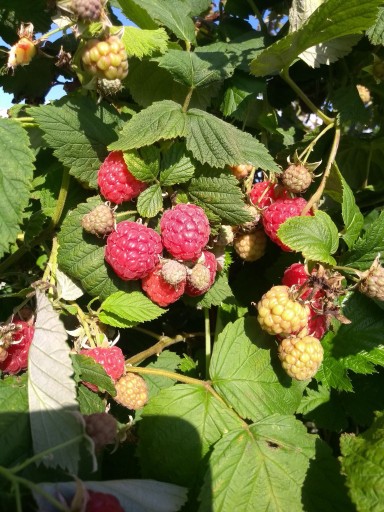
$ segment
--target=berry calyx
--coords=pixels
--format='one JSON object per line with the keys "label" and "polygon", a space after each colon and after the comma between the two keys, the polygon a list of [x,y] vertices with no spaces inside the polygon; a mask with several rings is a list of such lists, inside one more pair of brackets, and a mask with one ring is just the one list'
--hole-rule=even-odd
{"label": "berry calyx", "polygon": [[324,351],[319,339],[313,336],[306,336],[302,337],[295,337],[283,339],[278,348],[278,355],[284,369],[291,378],[301,381],[310,379],[316,374],[322,362]]}
{"label": "berry calyx", "polygon": [[312,182],[313,176],[312,172],[304,165],[300,163],[292,164],[287,167],[281,175],[281,180],[286,189],[293,193],[298,194],[304,193],[308,188]]}
{"label": "berry calyx", "polygon": [[129,201],[138,196],[147,186],[147,184],[136,179],[130,172],[124,160],[123,153],[120,151],[112,151],[106,158],[99,169],[98,174],[98,187],[99,185],[101,195],[107,200],[116,204],[120,204],[125,201]]}
{"label": "berry calyx", "polygon": [[84,48],[81,59],[85,70],[91,74],[100,78],[104,78],[108,80],[113,80],[117,79],[122,80],[128,75],[128,65],[127,54],[123,42],[116,36],[111,36],[103,41],[96,39],[92,39],[87,42]]}
{"label": "berry calyx", "polygon": [[258,318],[261,328],[270,334],[275,335],[286,335],[298,333],[305,329],[308,323],[310,312],[309,307],[303,304],[291,297],[290,290],[287,286],[273,286],[269,291],[265,293],[257,304]]}
{"label": "berry calyx", "polygon": [[105,259],[121,279],[126,280],[142,279],[151,272],[157,264],[163,248],[159,234],[152,229],[132,221],[123,221],[116,225],[116,230],[108,236],[105,251]]}
{"label": "berry calyx", "polygon": [[251,220],[244,223],[238,226],[238,230],[244,233],[249,233],[255,230],[260,220],[261,216],[260,211],[254,206],[246,204],[245,207],[246,211],[249,213],[252,218]]}
{"label": "berry calyx", "polygon": [[191,260],[193,261],[199,258],[208,241],[210,233],[210,227],[208,219],[203,209],[193,204],[178,204],[170,210],[165,211],[160,220],[160,227],[163,245],[172,256],[176,259],[184,261]]}
{"label": "berry calyx", "polygon": [[148,388],[146,382],[140,375],[133,373],[128,373],[119,379],[115,385],[117,394],[114,398],[115,401],[131,410],[137,410],[142,408],[148,401]]}
{"label": "berry calyx", "polygon": [[96,452],[100,451],[107,445],[115,443],[117,435],[117,420],[110,414],[103,412],[83,416],[85,423],[85,429],[88,436],[91,437],[95,445]]}
{"label": "berry calyx", "polygon": [[244,261],[251,262],[256,261],[262,257],[265,253],[267,239],[265,234],[263,230],[258,230],[251,233],[248,233],[237,235],[234,241],[233,245],[236,252]]}
{"label": "berry calyx", "polygon": [[103,96],[112,96],[116,94],[122,90],[122,83],[120,79],[109,80],[107,79],[98,79],[96,88],[99,93]]}
{"label": "berry calyx", "polygon": [[[114,382],[122,376],[125,370],[125,364],[124,355],[119,347],[115,346],[111,347],[99,347],[88,349],[81,349],[80,354],[91,358],[98,363],[103,366],[104,370],[111,378]],[[98,387],[88,382],[83,382],[87,387],[93,391],[98,392]]]}
{"label": "berry calyx", "polygon": [[121,505],[118,499],[114,496],[110,494],[92,491],[93,490],[87,490],[88,498],[86,504],[85,512],[125,512]]}
{"label": "berry calyx", "polygon": [[33,325],[21,320],[15,319],[9,326],[8,332],[1,337],[0,341],[2,350],[0,364],[0,370],[6,373],[14,375],[19,373],[23,370],[27,369],[28,365],[28,359],[29,349],[32,342],[35,330]]}
{"label": "berry calyx", "polygon": [[187,276],[187,280],[185,292],[188,296],[198,296],[207,292],[213,284],[215,280],[217,269],[217,261],[215,255],[208,251],[203,251],[202,256]]}
{"label": "berry calyx", "polygon": [[[296,197],[291,199],[278,199],[264,210],[262,220],[265,232],[273,242],[280,246],[284,251],[289,252],[292,250],[280,240],[277,233],[280,226],[289,218],[299,216],[307,203],[305,199],[300,197]],[[310,211],[305,216],[311,216]]]}
{"label": "berry calyx", "polygon": [[159,263],[149,274],[142,279],[142,287],[144,291],[150,299],[161,307],[165,307],[172,303],[176,302],[184,293],[186,282],[186,274],[184,275],[184,279],[173,285],[167,282],[164,278],[162,272],[163,263]]}
{"label": "berry calyx", "polygon": [[82,217],[81,223],[84,230],[99,237],[103,237],[107,235],[113,231],[115,222],[115,218],[113,210],[109,206],[105,204],[101,204],[96,207],[87,214]]}
{"label": "berry calyx", "polygon": [[377,257],[368,271],[362,274],[362,278],[358,285],[358,290],[369,297],[377,300],[384,301],[384,269],[379,262]]}

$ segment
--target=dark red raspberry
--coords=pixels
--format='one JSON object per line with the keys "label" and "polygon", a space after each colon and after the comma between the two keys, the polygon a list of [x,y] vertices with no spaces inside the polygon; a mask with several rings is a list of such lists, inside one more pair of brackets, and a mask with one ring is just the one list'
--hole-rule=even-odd
{"label": "dark red raspberry", "polygon": [[98,183],[101,195],[107,200],[117,204],[130,200],[138,196],[147,186],[147,184],[136,179],[129,171],[121,151],[113,151],[108,155],[99,169],[98,174]]}
{"label": "dark red raspberry", "polygon": [[162,263],[159,263],[147,276],[142,279],[142,288],[151,300],[160,306],[165,307],[179,299],[184,293],[186,282],[186,276],[182,281],[175,285],[170,284],[164,280],[161,273],[162,267]]}
{"label": "dark red raspberry", "polygon": [[[185,293],[190,296],[198,296],[203,294],[210,289],[215,280],[217,269],[217,262],[216,258],[214,254],[208,251],[203,251],[202,257],[200,258],[198,263],[192,268],[191,275],[187,277],[187,282],[185,290]],[[209,273],[208,275],[200,271],[200,265],[208,269]],[[196,276],[192,276],[195,268],[199,269]]]}
{"label": "dark red raspberry", "polygon": [[86,505],[85,512],[125,512],[121,505],[118,499],[114,496],[110,494],[92,491],[88,489],[88,499]]}
{"label": "dark red raspberry", "polygon": [[289,197],[288,192],[281,187],[267,180],[254,184],[250,192],[250,199],[253,204],[260,209],[264,209],[266,207],[270,205],[274,202],[279,198],[284,199]]}
{"label": "dark red raspberry", "polygon": [[[289,218],[299,216],[307,203],[305,199],[300,197],[296,197],[291,199],[279,199],[266,208],[264,211],[262,220],[265,232],[273,242],[280,246],[283,250],[288,252],[292,250],[280,241],[277,232],[280,226]],[[305,215],[310,216],[310,211]]]}
{"label": "dark red raspberry", "polygon": [[101,413],[96,413],[88,415],[84,415],[85,427],[87,435],[94,441],[96,451],[98,452],[102,450],[106,445],[115,443],[117,435],[117,420],[110,414],[103,412]]}
{"label": "dark red raspberry", "polygon": [[160,226],[163,244],[169,253],[176,259],[185,261],[190,260],[194,261],[200,257],[203,249],[208,241],[210,233],[210,227],[208,219],[203,209],[198,206],[191,204],[178,204],[170,210],[165,211],[160,221]]}
{"label": "dark red raspberry", "polygon": [[108,236],[105,251],[105,259],[111,266],[115,272],[121,279],[128,280],[141,279],[150,273],[158,263],[163,248],[159,234],[152,229],[132,221],[123,221],[116,225],[116,230]]}
{"label": "dark red raspberry", "polygon": [[0,340],[4,343],[2,347],[7,354],[3,353],[2,361],[0,361],[0,370],[9,374],[17,374],[28,367],[28,355],[30,346],[32,342],[35,330],[33,326],[22,320],[15,319],[12,323],[17,328],[13,331],[8,339]]}
{"label": "dark red raspberry", "polygon": [[79,19],[85,22],[91,22],[98,21],[100,18],[103,6],[101,0],[72,0],[72,9]]}
{"label": "dark red raspberry", "polygon": [[[122,376],[125,370],[125,363],[124,356],[120,348],[116,346],[111,347],[99,347],[88,349],[84,349],[80,351],[80,354],[90,357],[99,364],[102,365],[105,371],[111,378],[114,382]],[[87,387],[93,391],[98,392],[98,387],[90,383],[84,382]]]}

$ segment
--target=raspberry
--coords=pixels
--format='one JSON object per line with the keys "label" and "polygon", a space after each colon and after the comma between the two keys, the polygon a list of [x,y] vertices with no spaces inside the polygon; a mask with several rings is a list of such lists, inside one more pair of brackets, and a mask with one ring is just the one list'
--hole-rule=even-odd
{"label": "raspberry", "polygon": [[250,215],[252,216],[252,220],[238,226],[240,231],[244,233],[248,233],[254,231],[260,220],[261,216],[259,210],[255,207],[251,205],[245,205],[245,208]]}
{"label": "raspberry", "polygon": [[264,294],[257,305],[258,315],[258,320],[263,330],[273,335],[279,335],[277,334],[287,335],[300,332],[307,326],[310,313],[309,307],[290,297],[290,289],[286,286],[273,286],[269,291]]}
{"label": "raspberry", "polygon": [[125,512],[121,505],[118,499],[114,496],[110,494],[92,491],[88,489],[88,499],[86,505],[85,512]]}
{"label": "raspberry", "polygon": [[116,94],[121,91],[122,87],[122,83],[120,79],[111,80],[105,79],[98,79],[97,84],[97,91],[103,96],[112,96]]}
{"label": "raspberry", "polygon": [[35,330],[33,326],[22,320],[15,319],[9,327],[15,326],[15,329],[13,329],[3,336],[1,340],[2,356],[3,360],[0,363],[0,370],[9,374],[17,374],[28,367],[28,355],[30,346],[32,342]]}
{"label": "raspberry", "polygon": [[157,232],[150,228],[132,221],[124,221],[117,224],[116,230],[108,236],[105,251],[105,259],[111,266],[117,275],[122,279],[126,280],[141,279],[150,273],[158,263],[162,250],[161,238]]}
{"label": "raspberry", "polygon": [[[123,375],[125,368],[125,363],[124,356],[120,348],[116,346],[111,347],[99,347],[88,349],[84,349],[80,351],[80,355],[85,355],[93,359],[103,367],[105,371],[111,378],[114,382]],[[98,387],[90,383],[84,382],[87,387],[93,391],[98,392]]]}
{"label": "raspberry", "polygon": [[250,164],[238,164],[240,165],[231,166],[230,168],[233,175],[239,180],[246,178],[251,172],[254,168],[255,167]]}
{"label": "raspberry", "polygon": [[309,303],[310,314],[307,326],[308,334],[320,340],[324,335],[328,329],[327,319],[326,316],[318,313],[312,308]]}
{"label": "raspberry", "polygon": [[72,7],[71,5],[73,11],[81,21],[88,22],[94,22],[99,20],[101,15],[103,6],[101,0],[72,0]]}
{"label": "raspberry", "polygon": [[263,230],[259,230],[248,234],[242,234],[237,236],[234,241],[234,248],[238,255],[244,260],[248,262],[252,262],[258,260],[264,255],[266,246],[267,239],[265,234]]}
{"label": "raspberry", "polygon": [[186,277],[185,275],[184,280],[175,285],[173,285],[164,280],[162,273],[162,263],[159,263],[147,276],[142,279],[142,288],[151,300],[160,306],[165,307],[179,299],[184,293],[186,281]]}
{"label": "raspberry", "polygon": [[[196,265],[192,268],[191,272],[187,277],[187,281],[185,293],[190,296],[198,296],[203,294],[210,289],[215,280],[217,269],[217,261],[215,255],[208,251],[203,251],[202,256]],[[200,267],[208,268],[208,273]]]}
{"label": "raspberry", "polygon": [[319,368],[323,359],[323,348],[320,342],[316,337],[310,336],[303,336],[305,337],[289,338],[284,339],[279,346],[278,350],[278,354],[284,369],[288,375],[292,378],[300,381],[310,379],[315,375]]}
{"label": "raspberry", "polygon": [[115,222],[115,217],[113,211],[109,206],[105,204],[101,204],[96,207],[82,218],[81,222],[84,230],[97,236],[102,237],[107,235],[113,231]]}
{"label": "raspberry", "polygon": [[115,401],[127,408],[133,410],[141,409],[148,401],[148,388],[146,382],[140,375],[133,373],[128,373],[116,382],[116,396],[114,397]]}
{"label": "raspberry", "polygon": [[92,39],[88,41],[84,48],[81,59],[86,71],[93,75],[110,80],[118,79],[122,80],[128,75],[128,65],[127,54],[123,43],[117,36],[110,36],[107,40],[103,41],[96,39]]}
{"label": "raspberry", "polygon": [[220,246],[224,246],[232,244],[234,240],[234,232],[231,225],[221,225],[218,235],[216,243],[216,245]]}
{"label": "raspberry", "polygon": [[282,280],[282,284],[289,287],[296,285],[300,286],[304,284],[307,280],[309,276],[306,270],[304,265],[300,263],[294,263],[285,270]]}
{"label": "raspberry", "polygon": [[359,291],[364,294],[371,298],[379,300],[384,302],[384,268],[380,264],[377,257],[368,271],[362,274],[362,278],[358,285]]}
{"label": "raspberry", "polygon": [[13,45],[9,52],[7,67],[14,68],[19,65],[24,66],[29,64],[37,52],[36,47],[32,40],[26,37],[22,37],[15,45]]}
{"label": "raspberry", "polygon": [[108,155],[99,169],[98,174],[98,183],[101,195],[103,195],[107,200],[117,204],[120,204],[125,201],[129,201],[139,195],[147,186],[147,184],[138,180],[130,173],[124,160],[123,153],[120,151],[114,151]]}
{"label": "raspberry", "polygon": [[185,265],[175,260],[165,259],[162,263],[160,271],[162,277],[166,282],[174,287],[183,282],[185,282],[187,274],[187,270]]}
{"label": "raspberry", "polygon": [[85,429],[88,436],[94,441],[96,453],[100,451],[108,444],[112,444],[116,441],[117,431],[117,421],[112,415],[102,412],[83,416],[85,423]]}
{"label": "raspberry", "polygon": [[170,210],[165,211],[160,221],[160,227],[163,244],[169,253],[175,258],[181,260],[195,260],[199,258],[203,249],[208,241],[210,233],[210,227],[208,219],[203,209],[198,206],[191,204],[178,204]]}
{"label": "raspberry", "polygon": [[281,178],[282,182],[286,189],[293,193],[298,194],[305,192],[311,184],[313,175],[305,165],[301,164],[292,164],[282,173]]}
{"label": "raspberry", "polygon": [[279,198],[285,198],[289,197],[287,192],[280,187],[269,181],[265,181],[254,184],[250,192],[250,200],[254,205],[260,209],[263,209],[271,204]]}
{"label": "raspberry", "polygon": [[[289,252],[291,249],[280,241],[277,232],[280,226],[289,218],[299,216],[307,203],[306,199],[299,197],[291,199],[279,199],[264,210],[263,219],[263,225],[266,233],[272,241],[281,247],[285,251]],[[310,211],[305,215],[310,216]]]}

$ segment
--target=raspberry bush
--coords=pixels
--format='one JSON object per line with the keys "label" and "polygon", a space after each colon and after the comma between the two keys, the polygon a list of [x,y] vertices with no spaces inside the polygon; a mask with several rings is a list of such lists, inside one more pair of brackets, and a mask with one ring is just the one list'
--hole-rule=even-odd
{"label": "raspberry bush", "polygon": [[8,511],[133,510],[151,512],[262,511],[319,512],[380,511],[384,501],[383,436],[384,332],[383,94],[384,44],[381,0],[216,1],[204,0],[77,0],[37,1],[15,0],[0,8],[1,64],[0,85],[14,100],[0,120],[0,435],[0,508]]}

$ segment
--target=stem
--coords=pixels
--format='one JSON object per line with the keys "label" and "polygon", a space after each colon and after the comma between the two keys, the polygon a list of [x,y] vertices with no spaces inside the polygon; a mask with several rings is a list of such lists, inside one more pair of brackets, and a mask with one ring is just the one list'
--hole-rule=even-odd
{"label": "stem", "polygon": [[209,376],[209,370],[211,355],[211,338],[210,325],[209,310],[208,308],[204,308],[204,314],[205,336],[205,374],[207,379]]}
{"label": "stem", "polygon": [[[306,162],[315,145],[326,132],[334,127],[334,123],[333,123],[325,126],[325,127],[311,142],[304,150],[299,156],[300,161]],[[304,161],[303,159],[304,156]]]}
{"label": "stem", "polygon": [[310,109],[321,119],[322,119],[325,124],[333,124],[334,120],[326,115],[319,109],[316,106],[308,97],[291,78],[289,75],[289,71],[286,67],[281,71],[280,75]]}
{"label": "stem", "polygon": [[137,354],[126,360],[126,364],[134,365],[139,364],[148,358],[154,355],[159,355],[165,348],[182,341],[185,341],[185,337],[179,335],[175,336],[177,337],[172,338],[164,336],[165,337],[161,337],[157,343],[151,347]]}
{"label": "stem", "polygon": [[131,328],[146,335],[147,335],[157,340],[161,340],[162,336],[152,331],[139,326],[135,326]]}
{"label": "stem", "polygon": [[18,482],[13,482],[13,488],[15,495],[16,507],[16,511],[18,512],[22,512],[22,505],[20,491],[20,487]]}
{"label": "stem", "polygon": [[125,216],[125,215],[136,214],[137,212],[137,210],[130,210],[126,211],[115,213],[115,218],[119,218]]}
{"label": "stem", "polygon": [[53,35],[59,32],[65,32],[67,29],[72,27],[77,22],[73,21],[63,27],[59,27],[50,31],[43,35],[38,39],[37,38],[37,42],[39,42],[43,41],[47,39]]}
{"label": "stem", "polygon": [[65,168],[63,172],[61,186],[54,213],[51,219],[50,226],[52,230],[56,227],[60,220],[64,207],[68,192],[70,180],[69,169]]}
{"label": "stem", "polygon": [[253,0],[248,0],[248,3],[252,9],[254,13],[254,15],[257,19],[260,25],[260,29],[263,34],[264,35],[268,35],[268,29],[263,19],[262,15],[260,11]]}
{"label": "stem", "polygon": [[184,101],[182,108],[182,112],[186,113],[189,106],[192,96],[194,89],[191,87]]}
{"label": "stem", "polygon": [[92,348],[96,348],[96,345],[89,329],[88,321],[86,315],[77,303],[73,302],[71,304],[77,307],[77,317],[80,323],[84,329],[86,336]]}
{"label": "stem", "polygon": [[340,126],[335,126],[335,132],[332,146],[325,170],[320,184],[318,188],[309,200],[307,204],[301,213],[302,216],[306,214],[320,199],[326,186],[326,182],[330,174],[332,165],[335,159],[337,152],[340,140],[341,135]]}
{"label": "stem", "polygon": [[50,283],[53,284],[52,279],[56,273],[57,258],[58,246],[57,238],[55,237],[52,242],[52,247],[50,256],[48,261],[43,275],[42,280],[44,282],[48,281],[49,274],[50,276],[51,274],[51,279]]}
{"label": "stem", "polygon": [[368,186],[368,182],[371,164],[372,159],[372,155],[373,151],[372,150],[372,142],[369,147],[369,152],[367,160],[366,169],[366,175],[362,188],[364,189]]}

